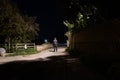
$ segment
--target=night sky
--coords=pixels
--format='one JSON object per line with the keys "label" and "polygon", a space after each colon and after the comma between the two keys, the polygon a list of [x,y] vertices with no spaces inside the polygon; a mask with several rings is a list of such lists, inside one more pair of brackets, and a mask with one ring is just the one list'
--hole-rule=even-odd
{"label": "night sky", "polygon": [[61,42],[65,42],[67,38],[64,36],[66,35],[64,35],[67,30],[67,27],[63,25],[63,18],[60,11],[59,6],[56,4],[58,4],[56,0],[41,0],[43,1],[39,0],[13,0],[16,4],[17,2],[18,7],[23,14],[26,14],[30,16],[36,16],[37,18],[36,22],[40,25],[40,30],[38,39],[43,39],[41,40],[47,39],[51,42],[54,37],[57,37],[60,43]]}
{"label": "night sky", "polygon": [[[61,6],[62,5],[63,12],[64,10],[66,14],[67,13],[66,9],[64,7],[64,4],[66,4],[64,1],[68,1],[66,0],[13,0],[18,6],[23,14],[26,14],[30,16],[36,16],[37,18],[37,23],[39,23],[40,27],[39,37],[37,38],[44,40],[44,39],[48,39],[51,42],[54,37],[57,37],[60,42],[65,42],[67,38],[64,35],[67,30],[67,28],[63,23],[64,18],[62,12],[60,8]],[[120,15],[119,9],[120,5],[114,0],[108,1],[110,0],[96,0],[98,1],[94,0],[87,0],[85,1],[90,1],[94,3],[99,9],[102,16],[107,19],[111,19],[116,17],[116,18],[120,17],[120,16],[119,13]],[[63,4],[63,5],[58,2],[64,2]],[[74,1],[76,0],[72,0],[70,1]]]}

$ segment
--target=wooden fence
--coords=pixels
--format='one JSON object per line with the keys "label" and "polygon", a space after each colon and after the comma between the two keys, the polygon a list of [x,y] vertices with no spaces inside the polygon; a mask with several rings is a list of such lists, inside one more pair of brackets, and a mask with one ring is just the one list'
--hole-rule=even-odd
{"label": "wooden fence", "polygon": [[17,43],[15,46],[17,51],[17,49],[23,49],[32,48],[36,49],[35,43]]}
{"label": "wooden fence", "polygon": [[[11,45],[11,46],[10,50],[11,48],[13,52],[19,49],[25,49],[32,48],[38,51],[41,51],[52,47],[52,44],[47,43],[46,45],[46,43],[41,45],[35,45],[35,43],[17,43],[13,45]],[[9,45],[0,45],[1,47],[5,48],[8,53],[10,52],[8,46]],[[2,47],[5,46],[7,47]]]}

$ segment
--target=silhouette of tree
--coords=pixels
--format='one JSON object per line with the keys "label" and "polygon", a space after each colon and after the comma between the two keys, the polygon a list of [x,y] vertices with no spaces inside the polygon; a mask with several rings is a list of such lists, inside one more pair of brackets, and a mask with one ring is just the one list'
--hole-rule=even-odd
{"label": "silhouette of tree", "polygon": [[[36,21],[36,17],[30,17],[26,15],[26,16],[23,17],[25,22],[25,26],[24,31],[26,35],[24,36],[25,38],[25,40],[31,40],[35,39],[35,36],[38,36],[39,26],[39,24],[34,21]],[[23,40],[23,42],[24,42],[24,41]]]}
{"label": "silhouette of tree", "polygon": [[1,0],[0,3],[0,38],[2,42],[0,43],[4,44],[2,43],[7,43],[8,45],[8,47],[9,51],[8,49],[9,53],[12,47],[12,43],[13,44],[20,42],[25,42],[23,43],[29,42],[34,39],[36,35],[39,30],[39,25],[35,22],[36,18],[34,17],[30,17],[22,15],[17,7],[14,3],[10,2],[10,0]]}
{"label": "silhouette of tree", "polygon": [[0,19],[1,17],[0,22],[0,37],[4,36],[4,40],[12,42],[27,42],[31,40],[32,38],[33,40],[33,35],[34,37],[37,33],[39,26],[37,23],[35,23],[36,18],[34,17],[29,17],[21,15],[19,10],[16,5],[15,5],[8,0],[1,0],[0,3],[0,13],[1,11],[0,15]]}
{"label": "silhouette of tree", "polygon": [[[70,13],[67,14],[71,14],[70,18],[67,19],[66,17],[67,20],[64,21],[64,23],[69,29],[72,34],[76,33],[77,32],[78,32],[84,28],[86,28],[93,24],[98,22],[103,21],[103,17],[101,16],[97,7],[90,3],[85,0],[79,0],[73,1],[71,0],[69,7],[71,12],[72,12],[72,14]],[[69,25],[70,23],[71,25]],[[70,26],[72,25],[72,27]]]}

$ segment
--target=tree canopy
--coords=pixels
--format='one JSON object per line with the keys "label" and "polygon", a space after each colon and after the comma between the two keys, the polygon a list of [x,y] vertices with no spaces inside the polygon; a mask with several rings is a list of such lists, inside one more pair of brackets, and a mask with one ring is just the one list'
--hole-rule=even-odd
{"label": "tree canopy", "polygon": [[73,33],[73,34],[83,29],[84,28],[88,27],[93,24],[97,22],[103,21],[103,18],[100,14],[98,9],[95,5],[90,3],[85,0],[81,0],[73,1],[72,0],[68,3],[70,3],[69,7],[67,8],[69,8],[69,12],[72,12],[72,15],[71,13],[67,13],[70,14],[68,18],[65,18],[67,19],[62,22],[69,28],[69,31]]}
{"label": "tree canopy", "polygon": [[0,38],[3,39],[3,42],[8,42],[9,38],[10,40],[10,41],[15,43],[16,42],[28,42],[32,40],[32,38],[33,40],[35,36],[39,30],[39,24],[35,22],[36,18],[35,17],[31,17],[22,15],[17,7],[14,3],[10,2],[10,0],[0,0]]}

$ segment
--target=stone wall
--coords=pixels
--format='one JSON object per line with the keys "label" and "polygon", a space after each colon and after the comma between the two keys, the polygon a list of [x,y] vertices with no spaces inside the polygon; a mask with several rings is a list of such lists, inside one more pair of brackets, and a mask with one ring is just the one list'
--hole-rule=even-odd
{"label": "stone wall", "polygon": [[37,51],[41,51],[52,47],[52,44],[43,44],[41,45],[36,45],[36,47]]}

